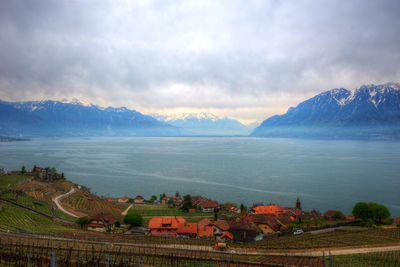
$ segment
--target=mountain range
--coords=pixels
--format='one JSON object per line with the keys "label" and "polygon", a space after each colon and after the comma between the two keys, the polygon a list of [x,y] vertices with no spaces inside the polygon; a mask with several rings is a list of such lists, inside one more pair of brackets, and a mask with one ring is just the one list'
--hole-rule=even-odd
{"label": "mountain range", "polygon": [[250,127],[243,124],[236,120],[228,118],[221,118],[215,115],[210,113],[201,112],[199,113],[191,113],[175,114],[171,116],[159,115],[154,115],[154,117],[169,124],[180,128],[184,130],[185,135],[194,136],[222,136],[245,135],[249,135],[256,126],[251,125]]}
{"label": "mountain range", "polygon": [[254,125],[246,126],[235,120],[228,118],[221,118],[209,113],[190,113],[171,116],[158,115],[150,116],[123,107],[117,108],[109,107],[105,108],[82,102],[76,99],[59,101],[47,100],[43,101],[11,102],[0,101],[0,134],[3,138],[58,137],[91,136],[224,136],[247,135],[251,132],[250,136],[262,137],[339,138],[366,138],[383,139],[400,138],[400,83],[387,83],[379,85],[364,85],[354,90],[339,88],[324,92],[288,109],[287,113],[273,116],[263,121],[261,125],[253,130]]}
{"label": "mountain range", "polygon": [[344,88],[338,88],[319,94],[314,97],[303,102],[295,107],[290,107],[286,114],[273,116],[267,119],[258,127],[252,132],[251,136],[264,137],[289,137],[332,138],[400,138],[400,84],[396,83],[387,83],[379,85],[364,85],[354,90],[348,90]]}
{"label": "mountain range", "polygon": [[22,102],[8,102],[0,101],[0,134],[5,136],[22,137],[36,137],[87,136],[163,136],[180,135],[180,129],[163,122],[157,120],[150,116],[144,115],[134,110],[130,110],[124,107],[118,108],[103,108],[98,106],[80,102],[75,99],[72,101],[56,101],[48,100],[44,101]]}

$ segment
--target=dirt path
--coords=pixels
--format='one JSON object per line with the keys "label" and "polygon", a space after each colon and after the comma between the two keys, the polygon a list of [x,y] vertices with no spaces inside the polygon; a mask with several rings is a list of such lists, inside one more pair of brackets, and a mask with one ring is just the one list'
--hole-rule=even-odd
{"label": "dirt path", "polygon": [[128,208],[124,210],[121,214],[123,216],[125,216],[130,209],[132,206],[133,208],[133,204],[131,204],[127,207]]}
{"label": "dirt path", "polygon": [[68,215],[76,218],[80,217],[64,209],[59,202],[59,201],[75,192],[75,188],[73,186],[70,191],[64,194],[58,196],[52,199],[54,203],[55,203],[59,210],[60,210],[64,213]]}

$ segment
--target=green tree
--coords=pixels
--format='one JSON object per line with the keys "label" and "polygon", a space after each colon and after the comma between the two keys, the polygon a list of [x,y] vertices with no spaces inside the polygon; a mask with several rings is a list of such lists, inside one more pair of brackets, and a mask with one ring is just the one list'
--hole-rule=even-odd
{"label": "green tree", "polygon": [[353,208],[352,214],[357,218],[362,220],[365,221],[372,218],[372,212],[368,204],[364,202],[357,202]]}
{"label": "green tree", "polygon": [[391,216],[389,209],[385,206],[384,205],[372,202],[371,202],[367,204],[369,206],[372,213],[372,219],[380,223],[382,223],[384,219],[385,219]]}
{"label": "green tree", "polygon": [[333,216],[332,218],[335,220],[341,220],[345,219],[345,217],[343,213],[339,211],[336,211]]}
{"label": "green tree", "polygon": [[157,201],[157,197],[154,195],[152,195],[149,201],[151,203],[153,203],[156,199]]}
{"label": "green tree", "polygon": [[90,221],[90,219],[86,216],[82,217],[81,217],[76,220],[75,223],[79,224],[81,227],[82,228],[87,225]]}
{"label": "green tree", "polygon": [[21,172],[23,175],[26,171],[25,166],[22,166],[21,171]]}
{"label": "green tree", "polygon": [[191,208],[193,208],[192,200],[190,195],[185,195],[183,198],[182,204],[181,206],[181,210],[186,211],[186,212]]}
{"label": "green tree", "polygon": [[123,220],[125,224],[130,224],[132,226],[141,226],[143,222],[143,219],[141,215],[135,212],[128,212],[125,216]]}
{"label": "green tree", "polygon": [[353,215],[357,218],[364,220],[362,221],[373,220],[380,223],[381,223],[386,219],[390,217],[390,213],[389,209],[385,206],[384,205],[372,202],[367,203],[363,202],[359,202],[354,206],[353,211]]}
{"label": "green tree", "polygon": [[179,191],[176,191],[175,196],[175,197],[179,197],[180,195]]}

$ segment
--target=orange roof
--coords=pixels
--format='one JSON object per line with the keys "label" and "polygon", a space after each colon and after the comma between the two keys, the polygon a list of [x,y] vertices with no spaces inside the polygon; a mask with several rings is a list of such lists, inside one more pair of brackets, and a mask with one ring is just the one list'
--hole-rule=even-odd
{"label": "orange roof", "polygon": [[205,218],[198,222],[199,227],[203,227],[205,226],[212,225],[213,222],[212,222],[210,218]]}
{"label": "orange roof", "polygon": [[229,229],[229,225],[228,222],[224,221],[215,221],[213,222],[214,226],[215,226],[223,231],[227,231]]}
{"label": "orange roof", "polygon": [[198,229],[198,236],[202,236],[211,237],[214,235],[214,230],[212,226],[205,226],[203,227],[199,226]]}
{"label": "orange roof", "polygon": [[184,218],[180,217],[153,217],[149,222],[149,228],[152,229],[178,229],[179,225],[179,224],[183,224],[187,222],[186,221]]}
{"label": "orange roof", "polygon": [[218,202],[214,201],[203,201],[201,204],[202,208],[218,208],[219,206]]}
{"label": "orange roof", "polygon": [[254,207],[252,210],[257,214],[277,214],[275,215],[282,213],[286,210],[278,205],[274,204],[269,204],[271,205],[266,205]]}
{"label": "orange roof", "polygon": [[185,222],[187,223],[180,223],[178,226],[177,233],[180,234],[197,234],[197,223],[189,223]]}
{"label": "orange roof", "polygon": [[233,235],[229,232],[225,232],[221,237],[222,238],[227,237],[231,239],[233,239]]}
{"label": "orange roof", "polygon": [[129,200],[129,197],[125,196],[123,197],[122,197],[118,200]]}

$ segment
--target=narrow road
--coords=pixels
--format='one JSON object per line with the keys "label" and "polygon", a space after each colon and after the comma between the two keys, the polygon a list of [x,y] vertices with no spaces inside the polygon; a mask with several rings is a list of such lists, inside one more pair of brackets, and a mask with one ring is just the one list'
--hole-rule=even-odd
{"label": "narrow road", "polygon": [[61,200],[66,197],[75,192],[75,188],[73,186],[70,191],[64,194],[58,196],[52,199],[54,203],[55,203],[59,210],[60,210],[64,213],[68,215],[76,218],[80,217],[64,209],[59,202]]}
{"label": "narrow road", "polygon": [[125,216],[130,209],[133,205],[134,204],[130,204],[127,208],[127,209],[122,212],[121,215],[124,216]]}

